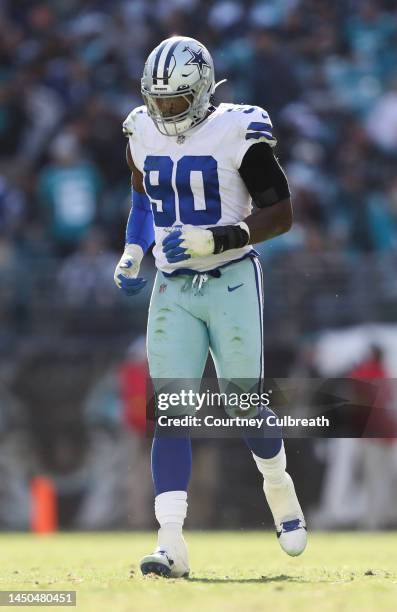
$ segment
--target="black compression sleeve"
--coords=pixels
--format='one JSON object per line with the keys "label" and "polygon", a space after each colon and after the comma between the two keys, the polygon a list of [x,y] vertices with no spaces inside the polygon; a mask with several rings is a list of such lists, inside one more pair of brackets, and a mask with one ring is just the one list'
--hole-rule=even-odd
{"label": "black compression sleeve", "polygon": [[208,228],[212,233],[214,238],[214,254],[218,254],[231,249],[240,248],[248,244],[249,239],[249,235],[246,230],[237,225],[230,225],[226,226],[220,226]]}
{"label": "black compression sleeve", "polygon": [[242,161],[239,172],[254,202],[258,208],[263,208],[267,206],[271,206],[290,197],[290,192],[286,176],[273,153],[272,148],[265,142],[253,144],[247,151]]}

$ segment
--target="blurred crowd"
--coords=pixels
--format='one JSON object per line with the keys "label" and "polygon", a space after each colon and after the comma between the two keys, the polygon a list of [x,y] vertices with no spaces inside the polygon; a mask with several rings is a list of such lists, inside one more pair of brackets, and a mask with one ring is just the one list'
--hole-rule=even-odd
{"label": "blurred crowd", "polygon": [[[121,132],[121,121],[134,106],[141,104],[140,79],[146,56],[162,39],[176,33],[196,37],[208,46],[213,55],[218,79],[229,79],[218,91],[219,100],[259,104],[270,112],[279,142],[278,153],[288,176],[293,196],[296,224],[291,232],[258,248],[264,259],[297,250],[301,267],[326,258],[328,253],[350,262],[372,253],[393,257],[397,239],[397,181],[394,170],[397,157],[397,3],[392,0],[357,0],[329,2],[322,0],[126,0],[0,0],[0,238],[1,318],[9,328],[28,329],[32,324],[31,306],[37,297],[43,313],[49,300],[84,308],[96,306],[119,310],[123,301],[112,284],[112,272],[123,244],[124,228],[130,205],[129,174],[125,161],[125,141]],[[19,280],[28,267],[30,275]]]}
{"label": "blurred crowd", "polygon": [[[275,271],[288,269],[292,249],[297,269],[317,288],[319,279],[329,278],[330,267],[357,265],[369,255],[383,258],[387,279],[395,263],[397,232],[397,181],[394,170],[397,157],[397,3],[392,0],[356,0],[328,2],[324,0],[53,0],[0,0],[0,317],[8,331],[1,330],[0,341],[13,329],[19,333],[34,329],[34,320],[49,322],[48,310],[63,306],[119,312],[125,304],[112,283],[112,272],[122,247],[125,224],[130,205],[129,174],[125,161],[125,141],[121,132],[121,122],[133,106],[141,104],[140,79],[146,55],[164,38],[176,33],[194,36],[207,45],[213,55],[218,79],[227,78],[227,83],[218,89],[218,100],[260,104],[270,112],[279,142],[278,154],[288,176],[293,196],[295,223],[291,232],[259,247],[263,259],[278,257]],[[397,288],[387,289],[395,301]]]}
{"label": "blurred crowd", "polygon": [[397,155],[397,3],[392,0],[357,0],[328,2],[324,0],[50,0],[0,1],[0,235],[1,269],[14,257],[65,257],[85,250],[87,234],[95,227],[101,251],[120,251],[129,203],[129,179],[124,157],[125,143],[119,126],[132,107],[141,104],[140,79],[146,54],[164,38],[176,33],[196,37],[208,46],[213,55],[218,79],[227,77],[228,83],[218,90],[221,100],[262,105],[271,113],[279,141],[279,154],[291,182],[296,216],[295,231],[283,240],[296,249],[313,239],[313,233],[323,248],[353,252],[389,251],[396,246],[397,182],[393,169]]}

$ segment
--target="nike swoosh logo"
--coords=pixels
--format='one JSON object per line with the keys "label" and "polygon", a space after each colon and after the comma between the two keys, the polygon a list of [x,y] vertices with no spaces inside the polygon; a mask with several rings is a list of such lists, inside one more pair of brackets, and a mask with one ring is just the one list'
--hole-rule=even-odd
{"label": "nike swoosh logo", "polygon": [[244,285],[244,283],[242,283],[238,285],[233,287],[228,286],[228,291],[231,292],[235,290]]}

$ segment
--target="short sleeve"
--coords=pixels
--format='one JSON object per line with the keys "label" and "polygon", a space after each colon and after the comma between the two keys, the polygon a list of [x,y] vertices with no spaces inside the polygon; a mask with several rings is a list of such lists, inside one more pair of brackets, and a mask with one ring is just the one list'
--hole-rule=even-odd
{"label": "short sleeve", "polygon": [[137,130],[137,124],[140,114],[143,114],[144,110],[143,111],[144,107],[136,107],[130,112],[124,121],[122,125],[123,134],[128,138],[132,137],[136,134]]}
{"label": "short sleeve", "polygon": [[133,109],[124,121],[122,127],[123,134],[128,138],[131,155],[136,166],[141,172],[142,170],[139,159],[140,157],[138,152],[141,132],[142,130],[142,123],[141,118],[145,112],[146,108],[142,106]]}
{"label": "short sleeve", "polygon": [[244,156],[248,149],[255,143],[264,142],[268,144],[272,147],[276,147],[277,141],[273,134],[273,125],[267,111],[260,107],[254,106],[243,106],[237,107],[234,112],[239,113],[239,145],[236,157],[236,167],[240,168]]}

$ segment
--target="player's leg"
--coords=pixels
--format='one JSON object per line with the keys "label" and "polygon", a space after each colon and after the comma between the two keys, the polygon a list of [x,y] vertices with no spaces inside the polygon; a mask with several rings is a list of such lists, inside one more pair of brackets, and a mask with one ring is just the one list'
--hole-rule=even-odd
{"label": "player's leg", "polygon": [[[147,343],[150,374],[157,394],[167,392],[179,392],[186,387],[191,388],[198,385],[203,373],[208,353],[208,334],[205,324],[189,312],[189,296],[183,289],[187,278],[166,278],[159,272],[154,286],[149,312]],[[155,515],[160,525],[157,547],[154,553],[145,557],[141,562],[142,573],[155,573],[166,576],[179,577],[188,574],[189,568],[187,550],[182,534],[182,529],[187,510],[187,492],[192,462],[189,429],[180,427],[175,428],[171,426],[164,429],[157,424],[152,446],[152,472],[155,494]],[[183,416],[187,409],[177,405],[172,413],[164,412],[162,416]]]}
{"label": "player's leg", "polygon": [[[211,284],[212,292],[211,299],[214,307],[211,313],[210,330],[210,346],[218,376],[221,382],[236,381],[240,387],[244,384],[242,379],[247,379],[247,390],[256,391],[253,387],[254,382],[263,378],[263,336],[262,329],[263,297],[261,268],[258,261],[247,259],[222,269],[222,277]],[[292,479],[286,471],[286,458],[281,429],[265,426],[259,438],[257,429],[245,430],[243,437],[252,454],[256,464],[264,479],[264,492],[273,516],[281,547],[289,554],[294,556],[303,552],[307,540],[305,520],[297,497]]]}

